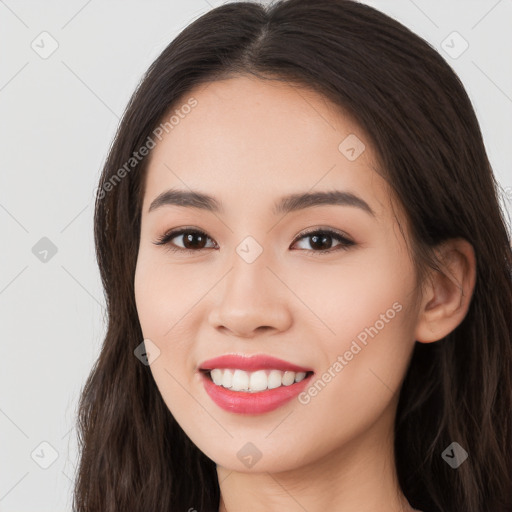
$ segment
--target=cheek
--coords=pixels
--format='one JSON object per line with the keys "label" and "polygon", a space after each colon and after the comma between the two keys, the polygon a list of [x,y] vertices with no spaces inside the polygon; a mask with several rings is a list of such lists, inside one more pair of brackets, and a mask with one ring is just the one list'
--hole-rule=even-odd
{"label": "cheek", "polygon": [[163,258],[157,258],[141,251],[138,258],[134,281],[135,300],[139,319],[144,337],[165,339],[167,337],[173,337],[177,329],[181,328],[180,320],[193,306],[198,299],[199,293],[204,291],[204,286],[198,285],[200,281],[191,276],[189,270],[185,271],[176,266],[170,267]]}
{"label": "cheek", "polygon": [[[408,327],[402,323],[412,298],[415,285],[414,265],[401,246],[391,247],[383,241],[377,246],[348,253],[333,264],[313,264],[309,262],[301,262],[301,266],[286,271],[285,280],[297,295],[322,323],[319,332],[324,340],[328,342],[329,352],[341,349],[360,333],[377,323],[378,330],[383,333]],[[310,327],[318,323],[313,316],[308,314],[306,318],[311,318]]]}
{"label": "cheek", "polygon": [[[316,287],[310,296],[312,301],[317,298],[313,306],[331,332],[324,331],[318,347],[322,352],[323,368],[316,391],[312,390],[317,407],[329,407],[329,403],[341,403],[360,411],[365,409],[368,416],[386,405],[400,386],[414,345],[414,309],[411,304],[414,297],[415,281],[414,266],[407,255],[398,248],[394,250],[370,251],[350,260],[350,265],[341,266],[335,271],[331,267],[328,277],[311,279],[309,285]],[[345,413],[339,412],[341,419]]]}
{"label": "cheek", "polygon": [[[134,281],[135,298],[138,316],[144,338],[152,341],[159,348],[159,355],[150,366],[151,371],[164,400],[171,411],[187,409],[187,394],[182,391],[191,387],[194,376],[193,350],[191,345],[196,336],[191,329],[196,327],[188,321],[188,317],[201,294],[205,293],[204,288],[197,279],[192,279],[184,272],[141,251],[138,258]],[[172,403],[168,400],[172,396]]]}
{"label": "cheek", "polygon": [[[342,446],[357,437],[359,433],[368,431],[386,416],[388,424],[392,425],[394,412],[403,378],[406,372],[414,344],[410,319],[407,315],[407,293],[395,289],[396,293],[368,295],[360,308],[353,306],[352,301],[347,300],[345,312],[339,313],[337,320],[332,316],[331,323],[337,336],[323,336],[323,350],[324,363],[310,385],[299,397],[299,413],[307,426],[300,434],[295,443],[307,445],[318,432],[322,432],[321,438],[317,437],[309,456],[329,453],[333,446]],[[361,296],[353,295],[353,301],[366,297],[362,291]]]}

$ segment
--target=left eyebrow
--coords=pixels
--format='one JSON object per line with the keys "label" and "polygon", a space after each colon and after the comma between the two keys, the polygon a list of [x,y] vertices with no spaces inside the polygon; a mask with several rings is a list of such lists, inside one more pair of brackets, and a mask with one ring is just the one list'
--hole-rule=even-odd
{"label": "left eyebrow", "polygon": [[277,215],[295,211],[306,208],[327,205],[333,205],[350,206],[359,208],[371,215],[375,217],[375,213],[366,201],[352,193],[343,191],[328,191],[324,192],[291,194],[283,197],[274,205],[273,213]]}
{"label": "left eyebrow", "polygon": [[[273,209],[274,216],[313,207],[328,205],[336,205],[356,207],[375,217],[375,213],[365,200],[350,192],[342,191],[324,191],[326,192],[302,193],[291,194],[282,197],[274,204]],[[222,203],[213,197],[200,192],[175,189],[169,189],[156,197],[152,202],[147,213],[165,205],[170,205],[201,209],[212,212],[223,213],[224,209]]]}

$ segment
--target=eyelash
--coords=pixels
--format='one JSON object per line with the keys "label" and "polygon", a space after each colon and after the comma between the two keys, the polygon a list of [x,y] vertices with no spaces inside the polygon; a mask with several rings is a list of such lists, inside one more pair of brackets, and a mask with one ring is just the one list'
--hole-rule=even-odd
{"label": "eyelash", "polygon": [[[340,242],[341,243],[333,248],[325,250],[301,249],[305,250],[315,256],[334,252],[338,250],[347,250],[352,246],[357,244],[344,235],[333,230],[317,228],[316,229],[301,233],[293,242],[293,245],[303,238],[311,237],[314,235],[327,235]],[[176,237],[185,234],[198,234],[206,237],[212,240],[207,234],[200,230],[191,228],[178,228],[180,229],[172,230],[158,237],[157,241],[153,242],[156,245],[168,246],[167,250],[174,252],[191,253],[198,252],[205,249],[211,249],[213,248],[192,249],[177,247],[170,243],[171,240]]]}

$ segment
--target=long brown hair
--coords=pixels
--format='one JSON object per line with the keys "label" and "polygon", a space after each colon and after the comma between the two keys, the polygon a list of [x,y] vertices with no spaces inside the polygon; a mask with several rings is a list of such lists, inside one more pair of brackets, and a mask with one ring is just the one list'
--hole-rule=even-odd
{"label": "long brown hair", "polygon": [[[140,234],[141,205],[147,157],[132,167],[125,166],[164,118],[196,85],[241,73],[308,86],[348,111],[370,138],[385,175],[410,221],[412,250],[418,269],[437,268],[433,248],[447,239],[461,237],[473,244],[477,260],[477,280],[469,311],[461,324],[444,339],[432,344],[417,344],[401,390],[396,419],[395,455],[400,485],[411,505],[426,512],[512,511],[512,251],[503,212],[499,205],[499,189],[487,157],[479,125],[467,93],[454,71],[427,42],[393,19],[371,7],[349,0],[281,0],[269,5],[241,2],[227,3],[204,14],[183,30],[151,65],[128,104],[101,176],[95,206],[95,244],[108,312],[108,328],[101,352],[83,389],[79,405],[78,426],[81,453],[73,502],[75,512],[153,511],[218,511],[220,493],[214,462],[197,449],[170,414],[147,367],[132,354],[143,338],[136,310],[133,285]],[[440,455],[455,440],[470,454],[468,460],[453,470]]]}

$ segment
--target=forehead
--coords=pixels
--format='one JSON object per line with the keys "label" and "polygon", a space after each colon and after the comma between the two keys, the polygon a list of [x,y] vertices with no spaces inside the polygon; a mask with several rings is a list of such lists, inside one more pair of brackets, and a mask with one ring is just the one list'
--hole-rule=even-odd
{"label": "forehead", "polygon": [[[302,192],[314,189],[342,188],[350,191],[365,190],[372,195],[372,188],[383,186],[375,170],[377,163],[370,142],[356,122],[339,107],[320,94],[306,88],[280,81],[269,81],[243,75],[223,80],[202,84],[180,98],[164,121],[174,112],[174,121],[152,151],[146,177],[144,209],[148,208],[149,202],[166,188],[177,187],[205,191],[212,195],[224,198],[230,194],[239,200],[250,201],[252,197],[266,195],[281,195],[285,192]],[[196,103],[193,108],[182,108],[192,100]]]}

